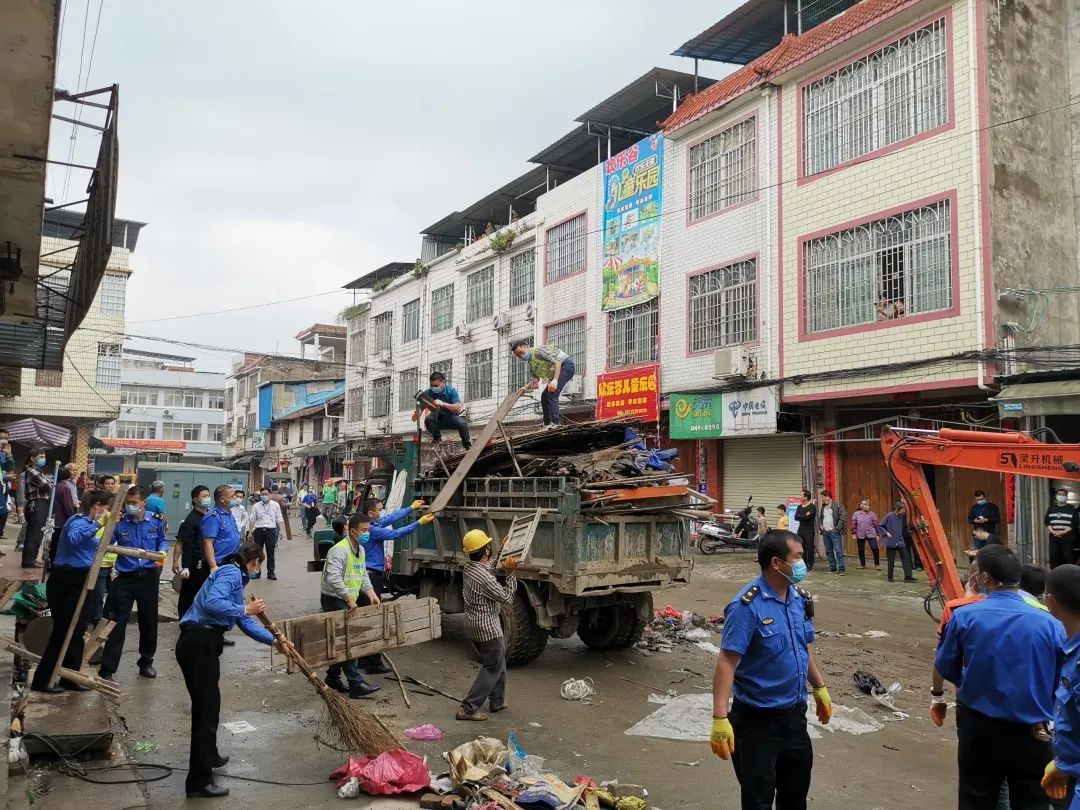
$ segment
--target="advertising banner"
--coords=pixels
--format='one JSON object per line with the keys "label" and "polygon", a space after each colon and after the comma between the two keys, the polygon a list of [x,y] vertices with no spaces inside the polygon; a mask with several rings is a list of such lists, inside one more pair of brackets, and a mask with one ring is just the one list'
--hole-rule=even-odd
{"label": "advertising banner", "polygon": [[643,421],[657,421],[659,412],[659,365],[652,365],[598,375],[597,384],[597,419],[623,416],[631,416],[639,418]]}
{"label": "advertising banner", "polygon": [[778,403],[778,387],[772,386],[737,392],[714,392],[679,394],[672,394],[670,398],[669,423],[669,434],[672,439],[718,438],[751,435],[776,433]]}
{"label": "advertising banner", "polygon": [[139,451],[161,451],[182,452],[186,450],[186,442],[181,440],[134,439],[112,438],[105,438],[104,442],[118,449],[127,449]]}
{"label": "advertising banner", "polygon": [[602,310],[607,311],[620,309],[650,301],[659,294],[660,218],[662,210],[662,175],[663,135],[654,134],[607,160],[604,165],[605,199],[602,236],[603,243]]}

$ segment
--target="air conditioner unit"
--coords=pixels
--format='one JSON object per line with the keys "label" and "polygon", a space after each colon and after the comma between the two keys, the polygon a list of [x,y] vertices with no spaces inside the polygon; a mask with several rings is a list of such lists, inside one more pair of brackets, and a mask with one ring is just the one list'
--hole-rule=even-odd
{"label": "air conditioner unit", "polygon": [[455,338],[464,343],[471,341],[471,330],[462,324],[455,326]]}
{"label": "air conditioner unit", "polygon": [[527,304],[525,311],[525,318],[530,321],[535,320],[535,310],[533,304]]}
{"label": "air conditioner unit", "polygon": [[714,350],[714,378],[746,377],[749,370],[750,360],[748,352],[744,347],[733,347]]}
{"label": "air conditioner unit", "polygon": [[387,418],[379,420],[378,425],[379,430],[385,433],[389,433],[391,428],[391,420]]}
{"label": "air conditioner unit", "polygon": [[171,417],[173,416],[173,412],[169,409],[165,409],[162,413],[163,417]]}
{"label": "air conditioner unit", "polygon": [[493,325],[497,333],[509,333],[511,326],[511,318],[507,315],[495,315],[493,318]]}
{"label": "air conditioner unit", "polygon": [[391,356],[391,352],[388,350],[383,350],[378,353],[378,358],[380,362],[386,365],[390,365],[392,361]]}

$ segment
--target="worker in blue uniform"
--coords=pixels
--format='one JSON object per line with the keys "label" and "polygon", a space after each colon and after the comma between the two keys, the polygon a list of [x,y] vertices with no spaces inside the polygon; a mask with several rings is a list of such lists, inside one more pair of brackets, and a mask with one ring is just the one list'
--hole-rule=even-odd
{"label": "worker in blue uniform", "polygon": [[[213,505],[203,517],[201,522],[202,548],[205,564],[198,572],[192,571],[192,579],[196,581],[192,586],[197,591],[205,580],[223,561],[237,552],[241,544],[239,527],[231,512],[233,508],[242,505],[241,500],[234,489],[225,483],[216,487],[213,494]],[[235,642],[227,638],[223,642],[225,646],[234,646]]]}
{"label": "worker in blue uniform", "polygon": [[[1028,604],[1019,593],[1022,563],[1012,550],[1002,545],[988,545],[978,550],[975,558],[979,588],[987,597],[954,613],[944,628],[935,659],[935,673],[957,686],[958,804],[960,810],[992,810],[996,805],[1002,780],[1007,782],[1012,808],[1047,808],[1048,802],[1040,783],[1052,752],[1043,730],[1054,715],[1054,693],[1064,657],[1065,634],[1061,624],[1049,612]],[[939,714],[943,716],[942,695],[931,692]]]}
{"label": "worker in blue uniform", "polygon": [[1046,765],[1041,783],[1048,797],[1057,801],[1069,800],[1068,810],[1080,810],[1080,742],[1080,565],[1063,564],[1054,568],[1047,577],[1046,590],[1046,604],[1052,615],[1062,622],[1067,639],[1064,649],[1064,659],[1055,693],[1054,728],[1052,743],[1053,759]]}
{"label": "worker in blue uniform", "polygon": [[[110,617],[116,623],[106,643],[99,672],[99,676],[111,680],[119,665],[125,641],[127,625],[133,604],[138,606],[139,646],[138,670],[141,677],[156,678],[153,660],[156,653],[160,572],[164,561],[155,561],[120,555],[114,565],[115,575],[110,594]],[[123,515],[115,524],[111,544],[167,554],[168,542],[164,518],[146,512],[146,492],[142,487],[134,486],[127,491]]]}
{"label": "worker in blue uniform", "polygon": [[745,587],[725,609],[721,649],[713,681],[712,751],[725,760],[731,757],[741,789],[742,810],[765,810],[774,806],[780,810],[806,810],[814,754],[806,725],[807,681],[812,687],[819,721],[827,725],[832,715],[832,701],[808,645],[814,640],[814,604],[809,594],[797,585],[808,573],[799,536],[784,529],[767,532],[757,548],[761,576]]}
{"label": "worker in blue uniform", "polygon": [[220,755],[217,745],[217,729],[220,717],[220,660],[225,632],[235,624],[252,639],[268,645],[274,643],[273,635],[250,617],[265,611],[265,603],[260,598],[244,602],[243,589],[264,558],[264,553],[257,544],[249,542],[241,546],[236,553],[222,559],[196,596],[192,605],[180,619],[180,634],[175,651],[191,701],[191,737],[188,772],[185,786],[188,797],[225,797],[230,792],[213,781],[213,769],[226,766],[230,758]]}

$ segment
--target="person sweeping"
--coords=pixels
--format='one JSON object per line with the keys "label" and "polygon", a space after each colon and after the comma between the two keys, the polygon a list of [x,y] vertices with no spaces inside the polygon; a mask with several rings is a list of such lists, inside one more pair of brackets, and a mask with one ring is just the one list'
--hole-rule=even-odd
{"label": "person sweeping", "polygon": [[464,599],[467,631],[481,658],[482,668],[456,714],[456,719],[464,721],[485,721],[488,715],[480,711],[486,701],[492,714],[505,710],[506,664],[506,650],[500,617],[503,605],[511,604],[517,588],[517,581],[513,571],[517,563],[512,559],[505,560],[497,572],[506,576],[505,582],[499,582],[492,559],[492,538],[480,529],[473,529],[463,536],[463,548],[469,559],[464,571]]}

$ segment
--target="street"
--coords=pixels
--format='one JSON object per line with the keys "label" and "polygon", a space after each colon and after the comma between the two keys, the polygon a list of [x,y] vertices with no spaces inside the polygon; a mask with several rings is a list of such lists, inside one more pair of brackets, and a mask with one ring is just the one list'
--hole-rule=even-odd
{"label": "street", "polygon": [[[509,672],[509,710],[484,723],[468,724],[454,721],[454,701],[412,693],[413,709],[406,709],[395,683],[377,677],[383,692],[365,703],[399,730],[429,722],[445,731],[442,742],[410,742],[409,749],[427,757],[431,771],[440,773],[442,752],[482,734],[503,739],[514,730],[528,753],[545,759],[545,769],[570,782],[577,775],[645,786],[650,807],[693,810],[735,805],[739,789],[730,764],[713,757],[707,745],[625,735],[624,731],[660,707],[647,702],[650,693],[675,688],[681,695],[708,692],[714,657],[690,644],[646,657],[635,651],[596,654],[575,639],[553,640],[535,663]],[[861,709],[884,724],[884,729],[860,736],[838,731],[814,740],[815,764],[810,799],[814,808],[906,809],[913,804],[943,808],[955,800],[955,743],[952,718],[939,730],[927,718],[929,671],[935,627],[922,611],[924,585],[886,584],[883,572],[853,570],[845,577],[825,576],[818,568],[805,584],[817,598],[817,630],[838,633],[888,632],[887,638],[819,637],[814,649],[836,704]],[[219,728],[219,748],[232,759],[225,773],[276,782],[319,783],[345,759],[312,739],[322,703],[300,675],[268,670],[268,650],[234,631],[236,645],[222,654],[222,723],[247,720],[256,731],[237,734]],[[137,630],[131,628],[118,679],[124,692],[116,717],[124,751],[131,760],[186,767],[188,747],[188,698],[172,652],[179,629],[172,623],[159,625],[158,680],[139,679],[135,669]],[[399,670],[450,693],[464,695],[476,671],[460,616],[444,617],[442,640],[393,653]],[[715,615],[758,568],[749,552],[698,556],[691,586],[658,596],[657,605]],[[54,773],[52,790],[36,807],[71,807],[76,800],[105,808],[190,806],[183,793],[183,771],[142,786],[97,787]],[[265,599],[273,619],[317,612],[318,575],[305,572],[310,544],[294,522],[294,541],[278,547],[278,581],[256,580],[246,590]],[[340,802],[331,783],[288,787],[224,778],[238,806],[334,807]],[[904,688],[895,703],[911,717],[898,721],[854,687],[851,675],[857,668],[873,672],[886,686],[898,680]],[[568,677],[593,679],[597,692],[591,705],[561,700],[558,687]],[[415,798],[374,800],[375,808],[416,808]],[[10,796],[22,796],[20,782],[13,780]],[[676,672],[683,668],[708,676],[699,678]],[[68,700],[96,699],[93,695],[73,695]]]}

